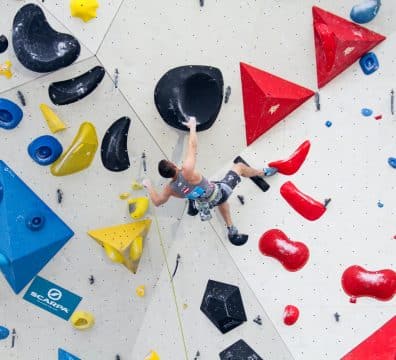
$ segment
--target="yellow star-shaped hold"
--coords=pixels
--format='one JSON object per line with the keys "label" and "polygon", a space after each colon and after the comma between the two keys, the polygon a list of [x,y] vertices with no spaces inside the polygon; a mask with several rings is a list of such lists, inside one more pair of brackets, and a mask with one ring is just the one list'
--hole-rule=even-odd
{"label": "yellow star-shaped hold", "polygon": [[71,14],[73,17],[77,17],[81,19],[85,22],[89,21],[97,16],[96,11],[99,6],[99,4],[97,0],[71,0],[70,4]]}

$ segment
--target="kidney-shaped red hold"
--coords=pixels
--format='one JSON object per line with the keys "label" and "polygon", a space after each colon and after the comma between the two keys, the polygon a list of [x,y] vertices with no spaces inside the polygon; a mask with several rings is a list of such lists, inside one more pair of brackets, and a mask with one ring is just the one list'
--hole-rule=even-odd
{"label": "kidney-shaped red hold", "polygon": [[292,305],[287,305],[284,310],[284,312],[283,319],[285,324],[289,326],[295,324],[299,317],[299,310],[296,306]]}
{"label": "kidney-shaped red hold", "polygon": [[280,229],[271,229],[264,233],[259,240],[259,249],[262,254],[276,259],[289,271],[296,271],[302,268],[307,263],[309,256],[309,248],[303,243],[290,240]]}
{"label": "kidney-shaped red hold", "polygon": [[292,182],[288,181],[281,186],[280,192],[283,197],[289,204],[296,211],[305,218],[311,221],[316,220],[322,216],[326,210],[326,207],[321,203],[315,200],[314,199],[298,190]]}
{"label": "kidney-shaped red hold", "polygon": [[369,271],[358,265],[353,265],[345,270],[342,276],[342,286],[345,292],[353,298],[362,297],[371,297],[383,301],[391,300],[396,293],[396,272],[390,269],[386,269],[377,271]]}
{"label": "kidney-shaped red hold", "polygon": [[297,172],[305,160],[310,148],[310,144],[309,140],[304,141],[288,159],[275,161],[269,163],[269,166],[278,169],[278,172],[285,175],[291,175]]}

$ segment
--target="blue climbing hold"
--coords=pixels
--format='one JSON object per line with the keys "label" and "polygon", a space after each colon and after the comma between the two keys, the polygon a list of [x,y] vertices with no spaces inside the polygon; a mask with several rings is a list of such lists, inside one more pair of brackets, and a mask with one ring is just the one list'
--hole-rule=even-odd
{"label": "blue climbing hold", "polygon": [[378,12],[381,5],[381,1],[379,0],[366,0],[361,3],[352,7],[350,17],[354,22],[361,24],[367,23],[374,19]]}
{"label": "blue climbing hold", "polygon": [[369,75],[375,72],[379,68],[379,64],[377,56],[372,52],[369,52],[360,58],[359,63],[363,72],[367,75]]}
{"label": "blue climbing hold", "polygon": [[362,115],[367,117],[372,115],[373,114],[373,110],[367,108],[363,108],[361,111],[361,113]]}
{"label": "blue climbing hold", "polygon": [[15,293],[19,293],[56,254],[74,234],[72,230],[1,160],[0,161],[0,183],[2,187],[3,198],[0,202],[0,269]]}
{"label": "blue climbing hold", "polygon": [[77,357],[71,354],[60,348],[58,350],[58,360],[82,360]]}
{"label": "blue climbing hold", "polygon": [[[396,158],[392,157],[389,157],[388,160],[388,164],[392,167],[396,169]],[[0,197],[1,199],[1,194]]]}
{"label": "blue climbing hold", "polygon": [[9,329],[5,328],[7,327],[0,326],[0,340],[2,340],[6,339],[9,335]]}
{"label": "blue climbing hold", "polygon": [[379,202],[378,200],[377,205],[379,208],[383,208],[384,206],[384,205],[380,200]]}
{"label": "blue climbing hold", "polygon": [[332,126],[332,122],[330,121],[326,121],[325,123],[326,127],[331,127]]}
{"label": "blue climbing hold", "polygon": [[61,143],[54,137],[49,135],[45,135],[39,137],[32,141],[28,147],[28,153],[31,158],[37,163],[44,166],[51,164],[57,160],[62,153],[63,149]]}
{"label": "blue climbing hold", "polygon": [[8,130],[16,127],[22,119],[23,115],[22,109],[16,104],[8,99],[0,98],[0,127]]}

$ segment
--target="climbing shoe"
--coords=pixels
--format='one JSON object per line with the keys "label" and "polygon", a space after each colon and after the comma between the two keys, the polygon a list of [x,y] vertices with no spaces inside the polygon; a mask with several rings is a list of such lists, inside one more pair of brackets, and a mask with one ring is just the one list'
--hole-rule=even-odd
{"label": "climbing shoe", "polygon": [[269,177],[275,175],[278,171],[278,169],[274,167],[267,167],[269,168],[265,168],[263,169],[264,175],[264,177]]}

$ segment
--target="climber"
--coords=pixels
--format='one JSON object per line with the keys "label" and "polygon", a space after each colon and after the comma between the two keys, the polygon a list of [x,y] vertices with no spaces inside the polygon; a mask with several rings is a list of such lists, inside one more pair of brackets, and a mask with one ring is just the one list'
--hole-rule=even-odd
{"label": "climber", "polygon": [[167,160],[161,160],[158,165],[158,171],[162,177],[172,179],[169,183],[165,185],[161,193],[156,192],[149,179],[144,179],[143,184],[147,189],[152,202],[155,206],[159,206],[167,202],[171,196],[178,198],[186,198],[194,208],[189,210],[189,215],[196,215],[198,212],[202,221],[211,220],[211,215],[210,210],[217,206],[226,224],[228,231],[228,239],[235,245],[243,245],[248,239],[248,235],[239,233],[237,229],[233,224],[231,217],[229,204],[227,200],[236,186],[241,181],[241,177],[248,177],[259,176],[261,177],[274,175],[278,170],[274,168],[266,168],[262,170],[258,170],[241,163],[234,164],[232,168],[221,181],[209,181],[198,172],[195,167],[196,163],[197,149],[196,117],[189,117],[188,122],[182,123],[190,129],[187,152],[182,167],[178,168],[175,164]]}

